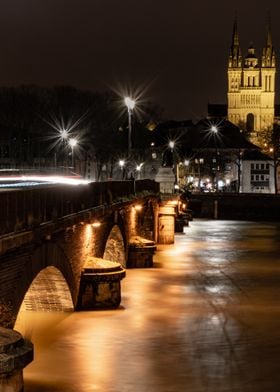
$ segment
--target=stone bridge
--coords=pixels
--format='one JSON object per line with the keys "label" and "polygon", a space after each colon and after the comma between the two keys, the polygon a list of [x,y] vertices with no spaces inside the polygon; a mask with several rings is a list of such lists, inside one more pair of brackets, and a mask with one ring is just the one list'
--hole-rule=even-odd
{"label": "stone bridge", "polygon": [[[75,186],[48,185],[30,189],[1,191],[0,196],[1,207],[0,214],[0,327],[13,327],[24,299],[32,283],[40,273],[44,272],[47,281],[47,274],[53,280],[63,278],[68,287],[74,310],[88,309],[88,278],[92,279],[93,272],[105,272],[104,265],[91,264],[97,260],[103,259],[119,263],[118,265],[110,265],[105,280],[106,286],[102,290],[118,291],[119,280],[123,277],[125,268],[152,266],[152,254],[156,243],[172,243],[174,239],[174,219],[176,212],[176,197],[170,197],[164,201],[160,198],[158,183],[149,180],[97,183]],[[114,296],[113,305],[118,306],[119,302],[118,296]],[[94,275],[101,279],[99,273]],[[90,261],[85,268],[85,262]]]}

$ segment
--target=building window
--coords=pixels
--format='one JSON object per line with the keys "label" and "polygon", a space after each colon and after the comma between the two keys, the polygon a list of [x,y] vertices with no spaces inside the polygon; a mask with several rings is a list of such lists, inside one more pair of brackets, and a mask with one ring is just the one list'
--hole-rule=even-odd
{"label": "building window", "polygon": [[254,170],[254,163],[251,163],[251,170]]}

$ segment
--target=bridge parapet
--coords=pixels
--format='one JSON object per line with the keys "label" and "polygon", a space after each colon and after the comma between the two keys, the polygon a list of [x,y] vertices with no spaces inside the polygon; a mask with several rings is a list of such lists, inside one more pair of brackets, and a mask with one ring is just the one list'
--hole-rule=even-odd
{"label": "bridge parapet", "polygon": [[136,194],[145,193],[158,193],[159,187],[157,183],[151,180],[140,180],[138,181],[115,181],[109,182],[91,183],[87,185],[71,186],[67,185],[52,185],[36,188],[20,190],[11,190],[0,192],[0,203],[2,207],[0,211],[0,236],[12,233],[33,229],[44,223],[56,220],[65,216],[102,205],[107,205],[119,200],[127,200]]}

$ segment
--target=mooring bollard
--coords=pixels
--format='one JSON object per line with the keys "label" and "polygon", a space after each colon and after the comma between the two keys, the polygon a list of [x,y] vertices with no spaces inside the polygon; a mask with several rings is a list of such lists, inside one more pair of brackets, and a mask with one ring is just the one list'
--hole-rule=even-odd
{"label": "mooring bollard", "polygon": [[0,392],[21,392],[24,390],[23,383],[23,368],[29,364],[33,359],[33,347],[32,343],[24,339],[20,333],[11,329],[8,329],[0,327]]}

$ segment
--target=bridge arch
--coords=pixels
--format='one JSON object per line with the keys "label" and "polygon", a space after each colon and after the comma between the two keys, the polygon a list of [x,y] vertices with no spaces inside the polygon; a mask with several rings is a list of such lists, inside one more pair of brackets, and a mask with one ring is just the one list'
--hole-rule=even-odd
{"label": "bridge arch", "polygon": [[3,240],[0,267],[0,326],[13,327],[16,318],[25,296],[36,277],[44,270],[49,271],[47,267],[53,267],[61,273],[66,282],[71,295],[74,309],[76,309],[80,290],[81,274],[86,261],[88,257],[102,257],[120,262],[124,267],[128,258],[130,240],[135,236],[141,236],[147,239],[152,239],[157,236],[157,199],[153,197],[141,197],[126,201],[110,206],[66,216],[62,219],[48,221],[46,225],[39,226],[15,235],[12,240],[10,238]]}
{"label": "bridge arch", "polygon": [[73,302],[68,284],[60,271],[55,266],[48,266],[41,270],[34,279],[26,292],[18,313],[16,323],[21,322],[21,312],[27,311],[46,312],[68,312],[74,310]]}
{"label": "bridge arch", "polygon": [[[11,320],[11,326],[13,326],[18,316],[19,311],[26,297],[33,291],[41,285],[41,289],[44,291],[52,279],[54,279],[59,287],[64,290],[64,295],[67,295],[68,299],[67,301],[69,310],[69,303],[72,302],[72,306],[75,307],[78,289],[78,282],[75,282],[72,266],[62,248],[55,242],[49,242],[47,241],[29,251],[28,255],[25,254],[18,258],[17,265],[20,266],[20,285],[17,285],[16,278],[12,278],[13,290],[4,300],[4,303],[11,304],[11,311],[12,315]],[[54,291],[52,295],[56,295]]]}

